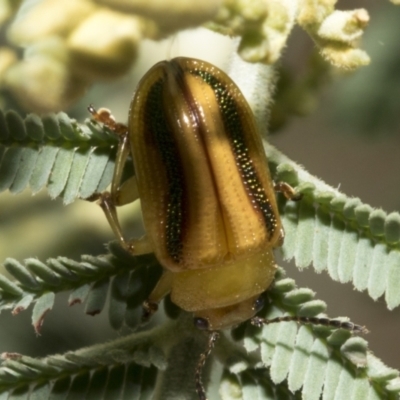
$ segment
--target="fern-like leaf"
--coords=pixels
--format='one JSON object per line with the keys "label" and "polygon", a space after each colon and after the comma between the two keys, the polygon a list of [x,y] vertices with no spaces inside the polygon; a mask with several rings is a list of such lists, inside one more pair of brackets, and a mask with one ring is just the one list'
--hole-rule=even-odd
{"label": "fern-like leaf", "polygon": [[363,203],[357,198],[350,198],[311,175],[299,166],[271,146],[265,145],[276,177],[293,184],[299,192],[303,194],[303,198],[299,203],[280,201],[282,217],[286,235],[282,251],[286,259],[294,258],[298,268],[306,268],[312,263],[317,273],[326,270],[332,279],[342,282],[352,281],[357,290],[367,290],[369,295],[375,300],[383,294],[390,310],[400,305],[400,214],[396,212],[387,215],[384,211],[375,209]]}
{"label": "fern-like leaf", "polygon": [[[263,326],[262,330],[246,323],[233,332],[235,339],[243,338],[245,347],[250,356],[243,352],[242,347],[223,336],[214,351],[225,368],[220,390],[224,399],[236,398],[232,394],[239,391],[244,399],[256,394],[261,399],[271,398],[268,393],[276,395],[277,390],[292,393],[285,398],[296,398],[299,392],[303,399],[340,398],[348,389],[352,393],[361,392],[376,398],[399,393],[398,372],[385,366],[367,350],[366,341],[360,337],[351,337],[350,331],[334,330],[325,326],[298,326],[292,321]],[[171,386],[171,382],[185,371],[189,382],[185,390],[194,392],[194,373],[199,355],[205,349],[207,337],[193,327],[190,314],[182,313],[179,318],[165,323],[152,331],[135,334],[114,341],[58,356],[37,360],[13,354],[5,354],[0,370],[0,391],[27,399],[30,386],[47,398],[64,391],[82,398],[86,390],[108,392],[121,391],[121,386],[133,384],[119,375],[120,384],[110,387],[105,383],[96,389],[93,382],[103,376],[104,382],[110,382],[110,375],[119,372],[126,378],[130,369],[139,368],[141,374],[146,374],[142,368],[152,365],[164,369],[168,359],[168,371],[160,376],[155,399],[174,398],[182,388],[180,384]],[[98,313],[104,305],[108,291],[111,297],[109,312],[112,325],[118,329],[124,324],[131,326],[128,321],[138,323],[141,303],[147,296],[157,278],[152,278],[149,285],[149,275],[158,275],[153,258],[131,256],[114,244],[109,255],[96,258],[84,257],[84,261],[78,263],[71,260],[50,260],[46,263],[35,262],[26,266],[18,264],[13,274],[21,280],[14,282],[2,278],[2,307],[20,311],[34,301],[33,324],[38,331],[45,314],[52,306],[55,295],[51,290],[73,290],[69,302],[86,301],[86,313]],[[285,277],[283,270],[279,270],[274,285],[266,294],[269,305],[260,315],[267,319],[286,314],[311,317],[322,316],[326,309],[325,303],[314,298],[314,292],[306,288],[297,288],[293,280]],[[61,286],[55,277],[59,273],[65,274],[69,268],[69,280]],[[170,397],[164,397],[163,386],[173,390]]]}
{"label": "fern-like leaf", "polygon": [[131,335],[124,338],[115,340],[104,345],[99,345],[62,355],[51,356],[44,359],[36,359],[16,354],[2,354],[3,361],[0,367],[0,397],[9,395],[9,398],[31,399],[33,398],[48,399],[60,396],[73,399],[116,399],[123,394],[125,399],[134,398],[144,398],[153,390],[158,368],[162,370],[166,368],[165,358],[162,350],[158,346],[160,330],[154,330],[152,334],[145,334]]}
{"label": "fern-like leaf", "polygon": [[103,191],[109,185],[112,175],[114,163],[116,139],[114,135],[92,123],[85,124],[79,124],[72,120],[64,113],[53,114],[40,118],[33,114],[27,116],[24,120],[12,111],[4,113],[0,110],[0,191],[8,189],[13,193],[18,193],[28,187],[35,193],[46,187],[52,198],[61,197],[66,205],[78,198],[87,198],[95,192]]}
{"label": "fern-like leaf", "polygon": [[[338,398],[381,398],[399,395],[399,371],[387,367],[367,350],[367,343],[362,337],[352,336],[350,332],[341,329],[333,331],[325,326],[299,326],[294,322],[282,322],[264,326],[261,331],[247,323],[244,333],[244,342],[246,350],[250,352],[260,350],[262,363],[251,363],[243,364],[242,360],[226,355],[225,364],[228,364],[221,383],[221,391],[223,399],[237,398],[232,394],[240,392],[243,399],[257,398],[261,399],[280,398],[277,393],[281,390],[286,393],[285,399],[297,398],[298,393],[302,399],[311,400]],[[263,317],[270,319],[287,314],[291,315],[320,316],[326,306],[322,301],[314,299],[314,292],[305,288],[296,288],[294,281],[285,277],[283,270],[279,270],[275,286],[267,293],[271,303]],[[224,351],[232,353],[232,349],[228,347]],[[366,397],[356,397],[362,392]]]}
{"label": "fern-like leaf", "polygon": [[26,259],[24,265],[13,259],[7,259],[4,265],[7,270],[17,280],[13,281],[0,274],[0,311],[4,309],[12,309],[14,315],[26,309],[33,303],[32,324],[39,333],[45,314],[52,309],[55,294],[64,291],[70,291],[69,304],[85,303],[85,312],[90,315],[98,314],[103,310],[108,295],[110,295],[109,314],[111,325],[116,329],[120,329],[124,324],[132,328],[136,327],[140,321],[142,302],[149,294],[159,277],[161,269],[157,261],[153,255],[134,257],[127,253],[116,243],[110,243],[109,247],[110,253],[96,257],[90,256],[82,256],[82,261],[78,262],[64,257],[48,260],[44,263],[36,259]]}

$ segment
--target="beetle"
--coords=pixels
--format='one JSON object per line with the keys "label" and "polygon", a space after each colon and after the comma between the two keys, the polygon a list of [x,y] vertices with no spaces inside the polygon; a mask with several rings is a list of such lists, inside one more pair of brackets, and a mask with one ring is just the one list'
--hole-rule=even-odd
{"label": "beetle", "polygon": [[[201,356],[196,373],[196,387],[200,399],[206,398],[201,379],[201,370],[218,336],[217,331],[235,326],[249,319],[256,325],[278,321],[253,318],[263,304],[261,294],[267,290],[273,281],[276,269],[273,250],[282,244],[284,235],[274,190],[282,191],[288,199],[298,199],[296,192],[286,183],[274,184],[270,175],[267,159],[251,108],[235,83],[222,70],[207,62],[190,58],[180,57],[157,63],[141,79],[134,94],[129,113],[128,126],[116,123],[108,110],[89,108],[93,118],[112,129],[120,138],[111,190],[96,196],[113,230],[122,246],[134,255],[153,251],[165,270],[144,305],[144,320],[157,310],[158,303],[169,293],[173,302],[183,310],[193,313],[195,326],[210,332],[207,350]],[[146,234],[144,238],[126,241],[118,221],[116,208],[140,197]],[[123,168],[131,153],[136,175],[121,185]],[[283,317],[278,320],[302,320],[294,317]]]}

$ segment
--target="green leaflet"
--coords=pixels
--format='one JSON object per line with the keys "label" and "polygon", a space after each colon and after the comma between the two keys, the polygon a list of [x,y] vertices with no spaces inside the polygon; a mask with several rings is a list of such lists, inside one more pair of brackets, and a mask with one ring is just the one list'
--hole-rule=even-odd
{"label": "green leaflet", "polygon": [[43,294],[41,297],[39,297],[35,303],[32,314],[32,324],[34,327],[36,333],[39,334],[44,320],[45,314],[53,308],[55,298],[55,294],[52,292]]}

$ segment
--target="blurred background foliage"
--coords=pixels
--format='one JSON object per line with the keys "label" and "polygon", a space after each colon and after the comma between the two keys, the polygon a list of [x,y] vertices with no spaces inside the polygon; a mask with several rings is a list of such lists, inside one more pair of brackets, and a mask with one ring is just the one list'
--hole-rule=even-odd
{"label": "blurred background foliage", "polygon": [[[400,53],[397,48],[400,35],[400,8],[386,1],[366,0],[343,0],[338,2],[338,9],[364,7],[370,12],[371,21],[361,44],[372,59],[371,65],[352,73],[334,70],[319,58],[309,37],[297,28],[293,31],[279,67],[280,77],[271,123],[271,142],[292,159],[304,165],[312,174],[319,176],[332,186],[338,186],[345,194],[357,196],[374,207],[381,207],[387,211],[400,210],[400,108]],[[51,201],[44,191],[34,196],[27,191],[15,197],[6,192],[0,195],[0,260],[11,257],[21,260],[27,257],[37,257],[42,260],[59,255],[76,258],[83,254],[99,254],[104,252],[104,243],[114,238],[99,207],[81,200],[65,208],[60,200]],[[47,315],[40,337],[36,337],[30,323],[29,311],[14,317],[7,313],[0,314],[0,351],[17,352],[33,356],[39,356],[74,349],[118,335],[109,326],[106,315],[99,315],[94,319],[85,315],[79,305],[67,310],[66,296],[59,296],[54,310]],[[355,322],[366,325],[372,333],[368,337],[371,349],[390,366],[400,369],[400,350],[396,343],[400,328],[400,318],[393,318],[393,314],[400,314],[399,310],[388,313],[382,300],[374,303],[369,297],[353,291],[350,285],[342,285],[331,281],[326,274],[316,275],[311,269],[301,272],[286,264],[289,275],[295,278],[299,286],[308,286],[317,291],[319,297],[328,303],[330,316],[347,315]],[[146,39],[138,49],[138,58],[133,68],[116,81],[99,83],[87,88],[84,96],[66,110],[70,116],[80,120],[88,117],[86,108],[89,103],[110,108],[118,121],[125,122],[134,87],[147,68],[157,60],[175,55],[176,47],[184,47],[184,38],[160,45]],[[136,236],[141,227],[138,204],[124,208],[121,213],[125,231],[131,236]],[[3,110],[14,109],[23,115],[28,111],[6,89],[0,92],[0,105]],[[207,41],[203,51],[211,52],[216,45],[214,41]],[[7,43],[6,24],[0,32],[3,44]],[[192,52],[198,51],[192,43]]]}

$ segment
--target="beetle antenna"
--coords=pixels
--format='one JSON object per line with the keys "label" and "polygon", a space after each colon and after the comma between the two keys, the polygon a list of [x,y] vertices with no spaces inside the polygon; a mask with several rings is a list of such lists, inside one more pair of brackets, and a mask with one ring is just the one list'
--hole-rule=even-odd
{"label": "beetle antenna", "polygon": [[270,324],[274,323],[295,321],[301,324],[305,324],[320,325],[332,327],[338,329],[343,329],[348,330],[352,332],[363,333],[369,333],[365,326],[358,325],[353,323],[349,321],[343,321],[336,319],[332,319],[321,317],[322,318],[316,317],[294,316],[287,316],[279,317],[271,319],[265,319],[257,316],[251,319],[252,325],[259,327]]}
{"label": "beetle antenna", "polygon": [[215,344],[219,337],[219,333],[215,331],[211,331],[209,335],[208,340],[208,344],[205,352],[200,355],[200,358],[196,368],[195,375],[195,379],[196,389],[199,399],[200,400],[207,400],[205,389],[202,380],[202,374],[204,367],[206,361],[209,356],[214,348]]}

